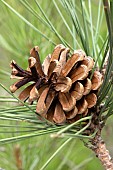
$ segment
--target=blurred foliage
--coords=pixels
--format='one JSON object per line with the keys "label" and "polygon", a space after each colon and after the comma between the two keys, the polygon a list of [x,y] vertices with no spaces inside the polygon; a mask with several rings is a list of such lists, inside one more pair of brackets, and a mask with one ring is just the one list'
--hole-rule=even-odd
{"label": "blurred foliage", "polygon": [[[59,0],[55,1],[48,0],[48,1],[41,0],[38,2],[47,16],[50,20],[55,28],[58,32],[58,34],[53,31],[52,27],[45,22],[44,17],[36,4],[36,2],[28,0],[26,1],[16,0],[5,0],[5,2],[9,3],[13,8],[29,21],[32,25],[27,24],[20,18],[16,15],[9,9],[0,1],[0,80],[8,89],[11,83],[10,78],[10,70],[9,63],[10,65],[10,60],[14,59],[20,65],[24,68],[27,68],[27,62],[29,54],[30,49],[36,45],[40,46],[40,55],[42,61],[52,50],[55,44],[64,42],[68,46],[69,44],[72,49],[81,48],[85,48],[81,42],[79,35],[75,33],[74,27],[70,18],[70,12],[65,10],[64,0],[60,1]],[[24,140],[13,143],[6,144],[2,143],[0,147],[0,167],[4,169],[11,170],[20,170],[16,165],[15,148],[17,145],[20,149],[20,155],[22,162],[22,170],[36,170],[41,168],[62,145],[68,138],[61,139],[63,138],[50,138],[50,135],[38,136],[36,138],[34,134],[34,137]],[[54,169],[59,170],[101,170],[102,168],[99,161],[95,157],[83,144],[80,139],[76,139],[74,138],[62,148],[56,156],[45,169],[50,170]],[[103,9],[102,2],[91,0],[91,8],[88,8],[88,14],[85,10],[85,16],[87,16],[87,20],[84,20],[87,24],[87,28],[85,37],[84,42],[86,42],[87,50],[91,56],[97,59],[100,55],[100,60],[98,64],[101,63],[104,51],[102,48],[102,46],[107,36],[107,31]],[[36,132],[37,128],[30,128],[35,125],[22,121],[9,121],[1,120],[0,124],[6,126],[6,122],[9,127],[0,126],[0,139],[15,137],[15,140],[17,135],[29,134],[30,130]],[[84,12],[80,10],[81,5],[78,0],[73,1],[73,8],[75,4],[76,6],[79,18],[79,22],[81,19],[81,30],[84,30],[83,23],[84,21],[81,14]],[[105,139],[107,134],[112,132],[110,125],[113,123],[110,121],[109,126],[108,125],[104,132]],[[5,102],[5,107],[6,109],[14,105],[18,106],[18,104],[14,102]],[[30,12],[25,6],[27,1],[35,11],[36,12]],[[0,87],[1,93],[1,99],[3,95],[4,96],[10,96],[7,92]],[[4,106],[5,97],[4,97],[4,101],[0,101],[0,108],[3,108]],[[90,3],[86,0],[85,8],[89,7]],[[37,18],[39,14],[41,16],[41,20]],[[93,21],[91,28],[89,21]],[[59,14],[58,9],[62,12],[62,15]],[[67,27],[65,23],[65,19],[68,24]],[[57,35],[62,35],[63,39]],[[91,18],[90,11],[92,14],[92,20]],[[14,128],[11,128],[10,125],[14,126]],[[46,39],[45,34],[47,37]]]}

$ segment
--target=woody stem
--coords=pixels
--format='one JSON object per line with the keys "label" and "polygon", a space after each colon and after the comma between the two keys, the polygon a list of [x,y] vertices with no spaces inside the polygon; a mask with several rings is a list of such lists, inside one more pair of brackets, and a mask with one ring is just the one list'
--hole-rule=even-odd
{"label": "woody stem", "polygon": [[92,149],[98,158],[101,162],[103,166],[105,169],[106,170],[113,170],[113,161],[108,150],[107,149],[104,141],[102,140],[101,135],[101,131],[98,131],[98,132],[95,137],[91,140],[91,143],[92,145],[90,149]]}

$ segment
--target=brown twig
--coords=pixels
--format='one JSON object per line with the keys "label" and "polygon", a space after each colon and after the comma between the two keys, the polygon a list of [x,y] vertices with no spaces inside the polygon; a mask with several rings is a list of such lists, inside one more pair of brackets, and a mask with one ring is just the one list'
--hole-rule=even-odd
{"label": "brown twig", "polygon": [[96,129],[98,130],[94,138],[90,140],[90,145],[87,145],[86,143],[87,148],[91,149],[95,154],[97,157],[101,162],[105,170],[113,170],[113,161],[108,150],[107,151],[106,145],[102,138],[101,139],[101,134],[102,130],[105,125],[105,123],[104,122],[100,122],[100,120],[98,118],[97,114],[95,114],[92,120],[91,127],[90,127],[91,129],[89,130],[93,132],[95,128]]}
{"label": "brown twig", "polygon": [[14,153],[16,164],[17,169],[19,170],[23,170],[22,165],[21,152],[20,145],[18,144],[16,145],[15,145],[14,149]]}
{"label": "brown twig", "polygon": [[105,142],[103,141],[101,137],[101,133],[99,131],[94,138],[94,140],[93,138],[91,142],[92,146],[91,149],[93,150],[98,158],[101,162],[103,166],[105,169],[106,170],[113,170],[113,161],[108,150],[107,150]]}

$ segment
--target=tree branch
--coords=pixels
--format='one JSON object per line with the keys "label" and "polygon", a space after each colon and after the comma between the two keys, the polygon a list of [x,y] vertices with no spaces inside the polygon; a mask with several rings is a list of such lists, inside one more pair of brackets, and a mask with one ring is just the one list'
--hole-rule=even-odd
{"label": "tree branch", "polygon": [[113,161],[108,150],[107,149],[105,143],[102,139],[101,137],[101,133],[99,130],[95,137],[91,140],[91,144],[92,144],[91,148],[94,152],[98,158],[101,162],[103,166],[105,169],[106,170],[113,170]]}

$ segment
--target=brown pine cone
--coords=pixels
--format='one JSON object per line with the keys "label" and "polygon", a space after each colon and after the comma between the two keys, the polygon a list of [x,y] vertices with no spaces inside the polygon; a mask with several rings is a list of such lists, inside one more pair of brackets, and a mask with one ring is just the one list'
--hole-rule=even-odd
{"label": "brown pine cone", "polygon": [[92,108],[96,105],[97,99],[97,92],[102,83],[102,76],[100,72],[98,71],[91,72],[94,66],[94,62],[92,58],[86,55],[84,51],[80,50],[76,50],[71,56],[69,53],[69,48],[64,47],[61,43],[55,47],[55,48],[52,54],[49,54],[45,59],[42,65],[41,64],[39,54],[39,49],[36,45],[30,52],[30,56],[28,60],[29,64],[29,68],[26,70],[24,70],[17,65],[15,61],[11,62],[12,73],[11,74],[11,78],[16,78],[20,80],[9,87],[12,93],[14,92],[22,86],[31,81],[35,82],[34,83],[25,88],[20,94],[18,98],[23,101],[29,100],[28,101],[31,105],[35,100],[37,101],[36,112],[45,118],[54,123],[59,124],[66,122],[71,123],[91,113]]}

